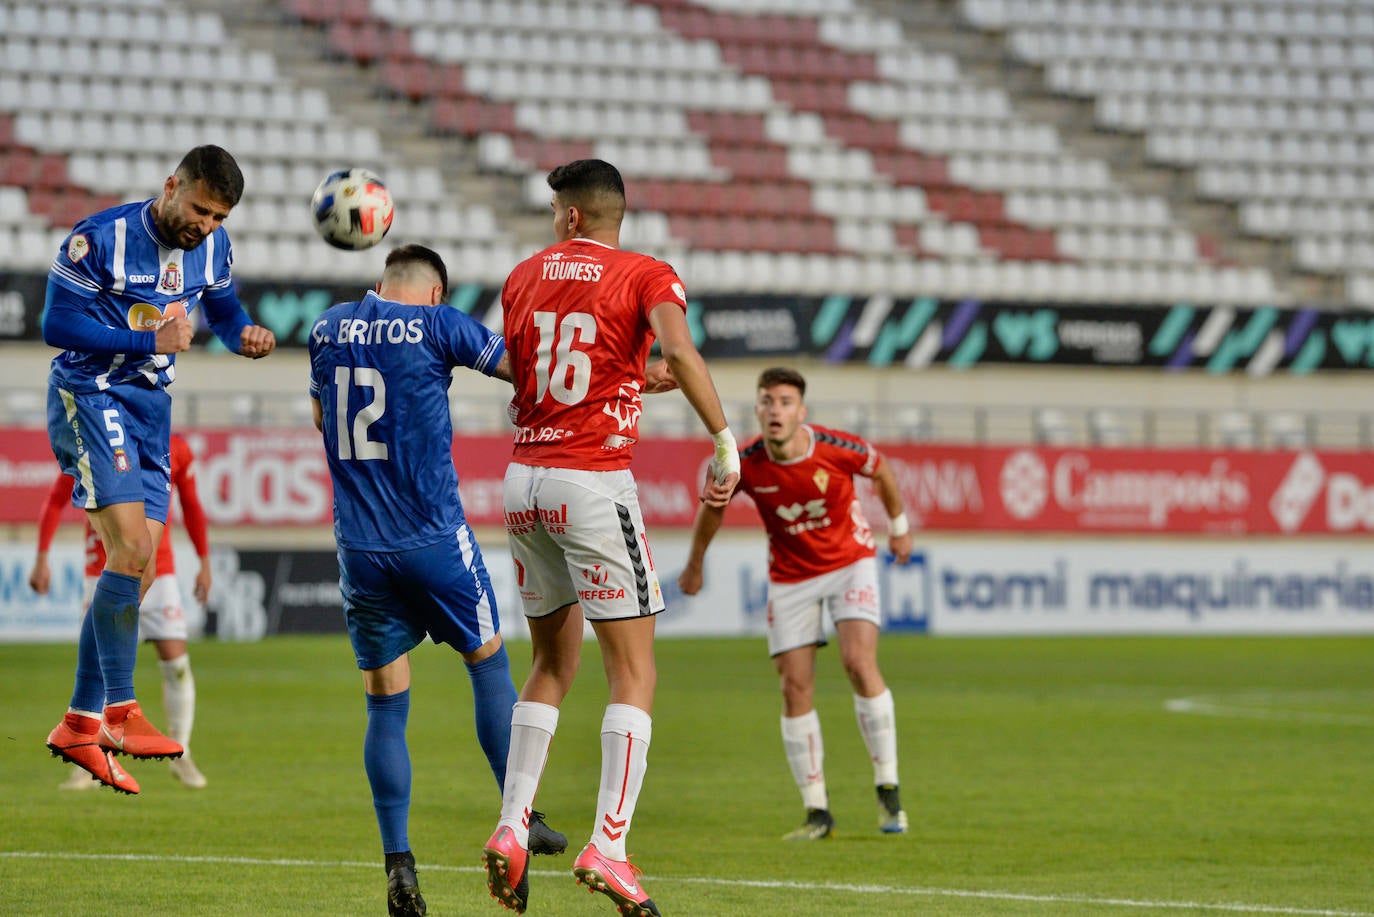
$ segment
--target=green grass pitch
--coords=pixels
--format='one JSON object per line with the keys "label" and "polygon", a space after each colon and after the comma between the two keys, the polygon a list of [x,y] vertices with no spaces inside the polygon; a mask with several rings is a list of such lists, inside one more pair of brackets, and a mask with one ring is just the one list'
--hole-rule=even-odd
{"label": "green grass pitch", "polygon": [[[821,842],[785,845],[780,839],[804,814],[781,752],[775,679],[761,639],[659,641],[659,695],[647,777],[629,844],[664,915],[996,915],[1233,914],[1374,915],[1374,638],[941,639],[891,635],[881,644],[881,662],[897,700],[903,797],[913,824],[907,836],[879,835],[871,777],[835,649],[822,650],[817,693],[836,836]],[[143,795],[58,792],[65,770],[42,744],[69,697],[74,646],[0,645],[0,791],[0,914],[385,915],[380,848],[360,755],[365,719],[360,681],[344,636],[193,645],[200,704],[192,749],[211,786],[202,792],[183,789],[158,762],[131,763]],[[473,737],[468,680],[455,654],[427,644],[416,652],[409,744],[415,768],[410,833],[424,893],[434,916],[507,913],[488,897],[478,864],[481,845],[495,824],[500,797]],[[573,884],[571,860],[591,830],[599,761],[598,726],[606,694],[595,645],[588,643],[577,685],[564,709],[537,804],[572,841],[568,855],[534,860],[530,915],[611,915],[610,901]],[[140,694],[154,722],[162,723],[156,661],[144,646],[137,675]],[[528,666],[528,643],[510,646],[518,683]]]}

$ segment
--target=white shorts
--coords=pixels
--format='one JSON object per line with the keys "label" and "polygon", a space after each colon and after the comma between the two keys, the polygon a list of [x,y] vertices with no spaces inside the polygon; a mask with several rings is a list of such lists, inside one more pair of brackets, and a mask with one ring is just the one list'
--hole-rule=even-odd
{"label": "white shorts", "polygon": [[[139,607],[139,639],[156,641],[163,640],[188,640],[188,630],[185,613],[176,574],[165,574],[155,578]],[[84,581],[83,608],[89,609],[98,577],[86,577]]]}
{"label": "white shorts", "polygon": [[768,582],[767,640],[770,657],[802,646],[824,646],[827,642],[823,613],[828,612],[832,622],[855,619],[870,621],[877,626],[882,626],[878,597],[876,559],[868,557],[835,571],[793,583]]}
{"label": "white shorts", "polygon": [[647,540],[634,479],[629,470],[591,471],[510,464],[504,480],[505,523],[525,615],[540,618],[570,604],[580,603],[585,618],[592,621],[625,619],[655,614],[666,608]]}

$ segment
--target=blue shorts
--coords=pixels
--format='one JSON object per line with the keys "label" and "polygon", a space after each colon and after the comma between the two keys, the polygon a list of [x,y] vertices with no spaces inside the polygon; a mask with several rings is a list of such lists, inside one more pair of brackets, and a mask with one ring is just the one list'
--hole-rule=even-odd
{"label": "blue shorts", "polygon": [[76,393],[50,384],[48,392],[48,428],[51,446],[63,473],[75,478],[72,505],[85,509],[96,509],[120,503],[143,502],[145,517],[165,524],[170,494],[170,397],[164,389],[125,384],[95,393]]}
{"label": "blue shorts", "polygon": [[340,547],[338,551],[344,612],[359,670],[379,669],[413,649],[428,635],[437,643],[448,643],[460,652],[473,652],[499,632],[499,617],[490,581],[478,544],[465,523],[448,539],[427,546],[399,552],[358,551]]}

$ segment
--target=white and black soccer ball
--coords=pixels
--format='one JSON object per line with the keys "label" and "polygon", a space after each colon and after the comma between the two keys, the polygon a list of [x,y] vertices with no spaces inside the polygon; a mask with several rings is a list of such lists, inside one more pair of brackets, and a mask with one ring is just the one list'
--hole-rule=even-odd
{"label": "white and black soccer ball", "polygon": [[394,211],[391,195],[379,176],[367,169],[352,168],[333,172],[322,181],[313,194],[311,205],[314,226],[322,238],[332,246],[347,250],[360,250],[369,248],[380,242],[391,227]]}

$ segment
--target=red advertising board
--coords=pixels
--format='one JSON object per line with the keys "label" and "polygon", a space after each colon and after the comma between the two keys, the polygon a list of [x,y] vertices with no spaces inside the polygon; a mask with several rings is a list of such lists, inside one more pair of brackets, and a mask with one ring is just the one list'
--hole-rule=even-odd
{"label": "red advertising board", "polygon": [[[882,448],[897,474],[907,506],[927,529],[946,530],[1035,531],[1074,533],[1206,533],[1227,535],[1312,533],[1353,534],[1374,532],[1374,454],[1349,451],[1316,451],[999,447],[902,444]],[[871,496],[870,518],[881,515],[881,508]]]}
{"label": "red advertising board", "polygon": [[[1308,450],[1293,451],[1006,447],[879,443],[896,473],[912,523],[930,530],[956,531],[1266,535],[1306,533],[1349,535],[1374,533],[1374,454],[1350,451]],[[331,485],[318,434],[311,430],[183,430],[197,455],[201,494],[212,524],[224,526],[317,526],[331,523]],[[649,439],[637,446],[634,467],[646,522],[651,526],[691,526],[710,443],[700,439]],[[0,429],[0,522],[34,522],[56,468],[43,430]],[[458,436],[453,448],[465,509],[473,525],[501,524],[501,483],[511,444],[505,435]],[[725,524],[743,527],[758,524],[747,499],[733,503]],[[883,510],[869,491],[864,491],[869,516],[881,531]]]}

